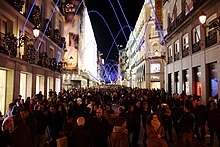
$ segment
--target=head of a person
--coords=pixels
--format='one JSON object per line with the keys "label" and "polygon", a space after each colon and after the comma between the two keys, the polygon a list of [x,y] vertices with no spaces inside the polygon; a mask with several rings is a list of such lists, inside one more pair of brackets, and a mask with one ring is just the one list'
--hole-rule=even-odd
{"label": "head of a person", "polygon": [[22,118],[24,120],[28,117],[29,113],[29,112],[28,108],[24,107],[20,110],[21,119]]}
{"label": "head of a person", "polygon": [[148,118],[147,123],[149,125],[150,125],[152,121],[160,121],[161,122],[160,118],[158,114],[159,113],[153,112],[155,113],[151,113]]}
{"label": "head of a person", "polygon": [[214,102],[212,102],[211,105],[211,109],[213,109],[217,108],[217,104]]}
{"label": "head of a person", "polygon": [[148,109],[148,104],[149,103],[145,102],[143,104],[143,109]]}
{"label": "head of a person", "polygon": [[103,116],[103,109],[100,108],[96,110],[96,115],[98,119],[101,119]]}
{"label": "head of a person", "polygon": [[106,105],[105,109],[106,107],[106,112],[110,112],[111,110],[111,105],[110,104]]}
{"label": "head of a person", "polygon": [[127,124],[127,122],[125,118],[125,117],[120,116],[116,118],[115,121],[114,126],[119,126],[125,128]]}
{"label": "head of a person", "polygon": [[77,125],[80,126],[84,126],[85,125],[85,121],[84,117],[79,117],[77,120]]}
{"label": "head of a person", "polygon": [[192,110],[194,108],[191,102],[190,101],[186,101],[184,107],[184,112],[188,112]]}
{"label": "head of a person", "polygon": [[134,111],[134,106],[132,105],[129,106],[129,111],[132,112]]}
{"label": "head of a person", "polygon": [[139,108],[140,108],[141,104],[141,102],[139,101],[136,102],[136,107]]}

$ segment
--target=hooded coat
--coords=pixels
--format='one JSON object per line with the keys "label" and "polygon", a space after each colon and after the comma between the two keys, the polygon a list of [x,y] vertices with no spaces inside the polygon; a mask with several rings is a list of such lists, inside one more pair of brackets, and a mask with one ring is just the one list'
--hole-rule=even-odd
{"label": "hooded coat", "polygon": [[110,137],[110,147],[128,147],[130,146],[128,134],[128,130],[120,126],[114,126],[113,131]]}

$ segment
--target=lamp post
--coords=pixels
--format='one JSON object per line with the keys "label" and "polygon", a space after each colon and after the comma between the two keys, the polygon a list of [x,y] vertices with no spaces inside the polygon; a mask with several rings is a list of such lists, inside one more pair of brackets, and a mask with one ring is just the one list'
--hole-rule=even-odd
{"label": "lamp post", "polygon": [[33,34],[36,39],[39,35],[40,31],[38,27],[36,26],[33,30]]}
{"label": "lamp post", "polygon": [[159,55],[159,51],[157,49],[155,52],[155,56],[158,56]]}
{"label": "lamp post", "polygon": [[206,18],[207,18],[205,13],[203,11],[202,13],[199,17],[200,23],[202,24],[203,28],[207,29],[205,28],[209,27],[209,29],[214,28],[214,29],[219,31],[220,33],[220,16],[213,20],[207,25],[206,24]]}
{"label": "lamp post", "polygon": [[72,55],[69,59],[71,63],[73,62],[73,58]]}

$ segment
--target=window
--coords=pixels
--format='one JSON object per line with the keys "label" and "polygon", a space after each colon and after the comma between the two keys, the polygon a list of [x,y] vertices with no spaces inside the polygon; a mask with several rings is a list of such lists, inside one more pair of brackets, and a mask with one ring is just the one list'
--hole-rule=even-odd
{"label": "window", "polygon": [[189,46],[188,42],[189,44],[188,39],[188,33],[184,35],[183,38],[183,49],[185,49],[189,47]]}
{"label": "window", "polygon": [[179,41],[178,39],[175,43],[175,53],[179,53]]}
{"label": "window", "polygon": [[172,46],[171,44],[168,48],[168,56],[171,57],[172,57]]}
{"label": "window", "polygon": [[193,43],[195,43],[199,42],[201,37],[200,30],[200,25],[196,26],[193,30]]}
{"label": "window", "polygon": [[57,62],[60,62],[61,60],[61,53],[59,51],[57,54]]}

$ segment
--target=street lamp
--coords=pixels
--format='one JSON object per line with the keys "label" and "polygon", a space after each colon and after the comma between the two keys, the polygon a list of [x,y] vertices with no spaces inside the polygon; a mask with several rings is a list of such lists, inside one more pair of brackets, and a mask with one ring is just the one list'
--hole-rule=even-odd
{"label": "street lamp", "polygon": [[72,55],[69,59],[71,63],[73,62],[73,58]]}
{"label": "street lamp", "polygon": [[155,56],[158,56],[159,55],[159,51],[157,49],[155,52]]}
{"label": "street lamp", "polygon": [[39,35],[40,31],[38,27],[35,27],[33,30],[33,34],[36,39]]}
{"label": "street lamp", "polygon": [[219,31],[220,33],[220,16],[213,20],[207,25],[206,24],[206,18],[207,18],[205,13],[203,11],[202,13],[199,17],[200,23],[202,24],[203,28],[205,28],[209,27],[209,29],[214,28],[214,29]]}
{"label": "street lamp", "polygon": [[199,17],[200,22],[203,26],[206,22],[206,15],[203,11],[202,13]]}

